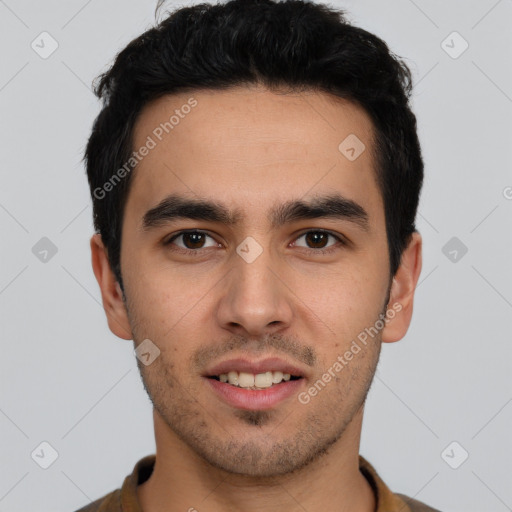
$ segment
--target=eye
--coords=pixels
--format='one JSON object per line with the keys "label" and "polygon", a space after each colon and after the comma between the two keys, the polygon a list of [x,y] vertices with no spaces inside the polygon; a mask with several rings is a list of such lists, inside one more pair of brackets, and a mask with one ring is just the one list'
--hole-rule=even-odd
{"label": "eye", "polygon": [[306,252],[311,253],[316,253],[325,254],[334,252],[338,248],[336,244],[327,245],[329,237],[330,237],[342,245],[346,245],[344,240],[340,237],[330,232],[323,230],[310,230],[299,236],[296,240],[304,238],[307,244],[313,245],[313,248],[308,247],[308,245],[302,245],[295,242],[293,245],[301,247],[306,247]]}
{"label": "eye", "polygon": [[[175,245],[179,249],[187,253],[198,252],[198,249],[202,249],[210,247],[220,246],[213,238],[204,231],[193,230],[191,231],[183,231],[176,234],[163,243],[166,245]],[[207,238],[208,238],[214,241],[208,246],[204,245]],[[181,245],[174,242],[181,239]]]}
{"label": "eye", "polygon": [[[303,247],[308,254],[327,254],[336,251],[340,245],[346,245],[346,242],[339,236],[328,231],[316,229],[308,231],[302,234],[293,242],[292,246]],[[200,254],[200,250],[212,247],[220,247],[221,245],[210,235],[206,232],[197,230],[191,230],[189,231],[182,231],[175,234],[162,243],[166,246],[173,246],[172,251],[182,252],[188,254]],[[296,242],[304,237],[306,245]],[[211,239],[210,245],[205,245],[207,239]],[[335,242],[328,245],[330,237]]]}

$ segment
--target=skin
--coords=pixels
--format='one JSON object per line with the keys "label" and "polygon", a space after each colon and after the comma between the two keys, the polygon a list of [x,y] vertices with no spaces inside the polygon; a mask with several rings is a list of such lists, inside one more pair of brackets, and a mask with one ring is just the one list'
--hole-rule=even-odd
{"label": "skin", "polygon": [[[414,292],[421,269],[421,236],[414,233],[391,282],[383,203],[375,178],[371,153],[373,125],[362,108],[320,92],[276,93],[257,85],[220,91],[198,91],[163,97],[145,107],[135,127],[134,149],[142,146],[154,129],[192,96],[199,104],[137,165],[126,205],[122,233],[121,265],[126,302],[111,270],[100,235],[91,237],[92,263],[99,284],[110,329],[118,337],[140,343],[148,337],[162,352],[148,367],[138,362],[144,385],[154,405],[154,422],[157,458],[153,474],[137,491],[144,511],[258,511],[276,509],[313,512],[323,510],[370,512],[376,508],[373,492],[357,466],[365,399],[375,372],[382,343],[398,342],[406,333],[412,317]],[[301,404],[295,394],[265,412],[243,411],[221,402],[201,376],[206,366],[241,355],[256,360],[277,355],[304,371],[300,391],[308,390],[349,347],[360,332],[372,325],[392,304],[400,304],[402,310],[307,404]],[[266,214],[271,207],[289,200],[306,199],[336,192],[357,202],[368,212],[368,232],[346,219],[303,219],[271,230]],[[180,218],[147,232],[140,230],[143,214],[172,192],[186,197],[215,199],[246,216],[235,226]],[[356,134],[367,148],[355,161],[349,161],[337,148],[349,134]],[[236,253],[236,247],[250,235],[264,250],[250,265]],[[179,236],[171,246],[163,243],[183,229],[206,230],[208,235],[197,243]],[[322,228],[351,242],[344,246],[333,238],[315,243],[306,232]],[[330,255],[308,252],[325,246],[336,247]],[[199,252],[199,256],[180,253],[179,248]]]}

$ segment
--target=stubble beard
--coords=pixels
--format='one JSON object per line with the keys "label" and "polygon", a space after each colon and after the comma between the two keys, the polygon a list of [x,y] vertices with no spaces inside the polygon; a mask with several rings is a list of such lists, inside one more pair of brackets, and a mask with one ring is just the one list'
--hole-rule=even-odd
{"label": "stubble beard", "polygon": [[[148,368],[138,361],[143,385],[155,409],[168,427],[185,445],[212,467],[220,469],[228,473],[266,479],[286,474],[297,473],[326,454],[331,446],[338,442],[355,416],[364,406],[374,375],[380,352],[380,339],[374,339],[375,347],[370,348],[373,352],[366,362],[354,369],[344,391],[338,389],[324,390],[320,394],[331,393],[322,410],[312,409],[304,415],[303,409],[315,404],[319,397],[314,398],[306,406],[297,401],[296,408],[280,422],[276,411],[257,411],[235,410],[232,416],[225,419],[228,428],[213,418],[194,396],[198,396],[196,390],[188,390],[171,375],[173,364],[164,362],[165,351]],[[241,429],[253,428],[249,436],[246,431],[243,436],[251,440],[241,440],[228,432],[236,421],[241,423]],[[284,439],[272,439],[272,434],[278,430],[282,433],[288,428],[291,435]],[[297,412],[301,414],[300,426],[295,417]],[[337,416],[334,411],[341,411]],[[337,385],[331,382],[328,386]]]}
{"label": "stubble beard", "polygon": [[[283,420],[277,421],[277,411],[255,411],[235,410],[232,416],[224,420],[228,423],[241,422],[241,428],[251,427],[250,441],[242,441],[231,435],[221,422],[215,419],[195,397],[197,390],[187,389],[172,376],[174,365],[171,361],[164,361],[168,351],[162,350],[160,356],[148,367],[137,361],[143,385],[156,411],[172,433],[209,465],[231,474],[242,475],[263,480],[287,474],[297,473],[324,456],[333,445],[339,441],[356,415],[363,410],[376,371],[381,349],[381,337],[379,333],[365,349],[370,352],[356,365],[351,364],[344,368],[340,377],[336,377],[320,395],[331,393],[324,401],[325,407],[312,409],[304,415],[301,409],[315,403],[320,398],[316,397],[307,405],[296,403],[296,408]],[[291,435],[283,439],[272,440],[272,433],[278,429],[282,431],[288,427]],[[144,340],[136,332],[139,323],[130,318],[134,340]],[[297,411],[303,415],[299,427],[295,417]],[[349,368],[351,373],[348,378],[342,378]],[[334,386],[341,377],[343,386]],[[131,313],[126,302],[128,318]]]}

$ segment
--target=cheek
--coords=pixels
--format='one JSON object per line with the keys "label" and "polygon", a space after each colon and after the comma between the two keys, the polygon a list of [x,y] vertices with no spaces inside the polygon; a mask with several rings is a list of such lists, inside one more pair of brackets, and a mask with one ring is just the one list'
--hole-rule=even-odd
{"label": "cheek", "polygon": [[354,328],[363,325],[380,313],[381,302],[385,299],[381,277],[375,276],[373,272],[352,266],[350,269],[346,267],[339,271],[321,272],[310,273],[294,280],[294,290],[299,298],[303,300],[305,305],[315,312],[318,316],[322,320],[335,331],[338,337],[351,332]]}
{"label": "cheek", "polygon": [[150,316],[179,315],[181,309],[190,308],[190,304],[199,301],[209,287],[204,275],[199,276],[198,274],[183,268],[179,268],[164,260],[163,262],[154,257],[147,256],[145,260],[135,261],[130,270],[131,283],[136,290],[139,306],[149,312]]}
{"label": "cheek", "polygon": [[136,278],[131,280],[127,289],[131,300],[129,306],[132,319],[138,324],[134,331],[140,340],[147,338],[154,340],[162,350],[168,351],[166,357],[174,359],[180,358],[183,351],[184,344],[179,341],[186,337],[187,341],[186,348],[191,349],[194,339],[198,338],[205,316],[209,313],[205,310],[208,306],[207,296],[215,291],[211,289],[215,282],[210,276],[196,284],[191,283],[188,277],[169,269],[158,268],[143,274],[135,274]]}

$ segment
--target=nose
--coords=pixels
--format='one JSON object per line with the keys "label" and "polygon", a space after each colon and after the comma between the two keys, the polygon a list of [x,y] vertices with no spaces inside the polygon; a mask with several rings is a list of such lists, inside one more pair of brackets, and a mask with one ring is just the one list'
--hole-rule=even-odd
{"label": "nose", "polygon": [[293,314],[292,300],[293,294],[287,286],[275,263],[273,264],[267,250],[263,252],[256,260],[249,263],[236,256],[231,270],[226,277],[225,286],[225,292],[222,296],[217,309],[218,321],[221,327],[236,334],[248,336],[259,336],[284,330],[290,326]]}

